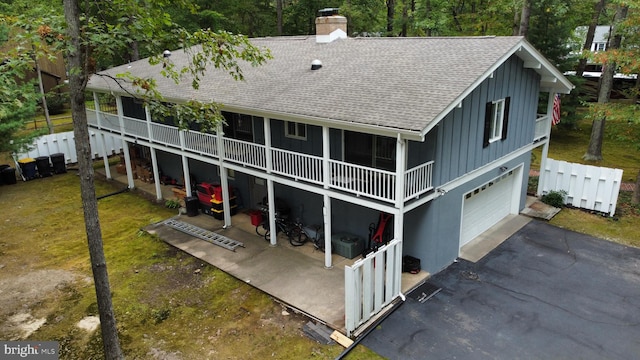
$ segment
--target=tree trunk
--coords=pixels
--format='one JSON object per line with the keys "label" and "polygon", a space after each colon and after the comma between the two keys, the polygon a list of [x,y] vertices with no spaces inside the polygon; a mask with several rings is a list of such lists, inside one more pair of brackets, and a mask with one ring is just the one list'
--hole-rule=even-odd
{"label": "tree trunk", "polygon": [[526,37],[528,32],[530,16],[531,8],[530,0],[524,0],[523,2],[523,6],[521,15],[520,20],[520,25],[518,35]]}
{"label": "tree trunk", "polygon": [[85,105],[86,72],[86,51],[81,43],[80,34],[80,13],[77,0],[64,0],[64,11],[67,24],[67,34],[69,42],[66,59],[69,70],[69,84],[74,133],[79,170],[80,188],[88,245],[100,319],[105,359],[124,359],[119,342],[109,283],[100,227],[94,181],[94,173],[91,160],[91,152]]}
{"label": "tree trunk", "polygon": [[393,36],[394,15],[395,13],[395,0],[386,0],[387,8],[387,36]]}
{"label": "tree trunk", "polygon": [[277,24],[277,34],[278,36],[282,36],[283,32],[283,1],[285,0],[276,0],[276,4]]}
{"label": "tree trunk", "polygon": [[514,16],[512,26],[512,35],[514,36],[518,36],[519,32],[520,15],[521,11],[520,13],[517,9],[514,9]]}
{"label": "tree trunk", "polygon": [[[583,156],[583,159],[589,161],[598,161],[602,160],[602,143],[606,119],[605,112],[599,112],[602,114],[593,121],[590,140],[587,151]],[[609,102],[613,81],[617,66],[615,62],[611,61],[604,64],[601,78],[601,82],[598,97],[598,104],[603,105]],[[618,6],[616,12],[612,29],[613,38],[611,40],[607,52],[616,50],[620,47],[621,41],[621,36],[616,33],[616,28],[619,23],[627,17],[628,7],[624,6]]]}
{"label": "tree trunk", "polygon": [[[430,0],[426,0],[425,3],[425,15],[426,13],[425,19],[428,19],[430,15],[431,17],[432,11],[431,2]],[[426,35],[427,37],[431,37],[433,32],[431,28],[428,28],[426,31]]]}
{"label": "tree trunk", "polygon": [[640,204],[640,171],[639,171],[637,176],[634,191],[632,197],[632,203],[637,205]]}
{"label": "tree trunk", "polygon": [[139,46],[139,42],[136,40],[135,40],[131,42],[130,49],[131,47],[130,59],[131,61],[135,61],[140,60]]}
{"label": "tree trunk", "polygon": [[[595,7],[593,15],[589,26],[587,31],[586,36],[585,42],[582,49],[590,49],[592,45],[595,34],[595,32],[599,19],[599,17],[603,10],[606,2],[606,0],[599,0]],[[581,57],[579,61],[578,65],[576,69],[576,77],[582,77],[587,64],[587,59],[582,57]]]}
{"label": "tree trunk", "polygon": [[408,21],[409,23],[408,14],[408,5],[405,0],[402,10],[402,28],[400,36],[403,37],[407,37],[408,31]]}

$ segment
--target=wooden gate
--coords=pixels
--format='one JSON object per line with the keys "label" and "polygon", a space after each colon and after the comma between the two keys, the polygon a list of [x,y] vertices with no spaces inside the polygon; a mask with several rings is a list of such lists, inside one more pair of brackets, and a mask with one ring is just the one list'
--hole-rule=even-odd
{"label": "wooden gate", "polygon": [[351,336],[355,330],[381,311],[397,297],[400,296],[402,264],[402,242],[398,240],[393,240],[378,250],[357,261],[351,266],[345,266],[345,325],[347,336]]}

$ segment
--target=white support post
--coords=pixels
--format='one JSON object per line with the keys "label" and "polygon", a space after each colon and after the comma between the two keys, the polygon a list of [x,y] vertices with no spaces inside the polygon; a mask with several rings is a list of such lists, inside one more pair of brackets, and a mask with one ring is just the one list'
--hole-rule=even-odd
{"label": "white support post", "polygon": [[98,96],[96,92],[93,92],[94,106],[95,111],[96,115],[96,121],[99,129],[100,127],[101,129],[101,117],[99,100]]}
{"label": "white support post", "polygon": [[405,194],[405,183],[406,161],[406,152],[407,148],[406,144],[406,140],[401,138],[399,133],[397,137],[396,150],[396,182],[395,180],[396,208],[400,209],[403,207]]}
{"label": "white support post", "polygon": [[129,188],[131,189],[135,188],[134,180],[129,149],[128,142],[124,139],[125,131],[122,102],[120,96],[116,96],[116,102],[117,114],[119,122],[120,129],[120,133],[122,137],[123,146],[123,150],[125,157],[125,162],[127,174],[128,184]]}
{"label": "white support post", "polygon": [[120,129],[120,133],[124,138],[125,132],[124,120],[123,113],[123,108],[121,98],[120,96],[116,96],[116,103],[117,113],[119,124]]}
{"label": "white support post", "polygon": [[152,162],[152,168],[153,174],[156,193],[156,199],[159,201],[163,200],[163,195],[162,195],[160,179],[159,171],[158,167],[156,149],[152,147],[150,147],[151,158]]}
{"label": "white support post", "polygon": [[275,219],[276,209],[274,190],[273,181],[271,178],[267,178],[268,203],[269,212],[269,216],[270,242],[271,246],[277,246],[277,231]]}
{"label": "white support post", "polygon": [[401,285],[402,263],[401,259],[402,255],[403,239],[405,192],[405,178],[407,155],[407,141],[398,134],[397,138],[396,157],[396,206],[398,210],[397,214],[394,214],[394,239],[399,241],[396,250],[396,260],[393,265],[395,268],[393,281],[394,287],[400,293]]}
{"label": "white support post", "polygon": [[272,149],[271,140],[271,135],[270,118],[264,118],[263,123],[264,134],[265,140],[265,146],[266,168],[266,173],[268,174],[272,173],[273,165]]}
{"label": "white support post", "polygon": [[183,168],[184,184],[187,198],[192,196],[191,182],[190,177],[190,173],[188,161],[188,157],[184,155],[181,155]]}
{"label": "white support post", "polygon": [[147,126],[148,138],[151,141],[153,141],[152,126],[151,127],[152,120],[150,110],[148,105],[145,105],[145,118]]}
{"label": "white support post", "polygon": [[538,197],[542,195],[543,186],[544,186],[545,169],[548,155],[548,151],[549,147],[552,122],[553,105],[556,93],[554,92],[550,92],[548,101],[547,110],[547,123],[546,140],[543,146],[542,151],[540,163],[540,170],[537,189],[536,194]]}
{"label": "white support post", "polygon": [[102,155],[104,163],[105,173],[106,178],[108,179],[112,179],[112,175],[111,175],[108,156],[107,152],[106,139],[104,133],[100,132],[99,134],[99,138],[101,145]]}
{"label": "white support post", "polygon": [[329,127],[323,125],[322,130],[323,151],[322,156],[323,154],[323,183],[325,189],[329,189],[330,185],[331,176],[330,161],[330,132]]}
{"label": "white support post", "polygon": [[[267,177],[267,191],[269,219],[270,241],[271,246],[277,246],[277,232],[275,220],[276,207],[273,180],[269,177]],[[264,118],[263,123],[264,135],[265,139],[266,171],[267,174],[271,174],[273,168],[271,146],[271,137],[270,118]]]}
{"label": "white support post", "polygon": [[131,189],[135,188],[135,185],[133,177],[132,165],[130,155],[128,143],[124,138],[122,138],[122,142],[123,150],[125,161],[125,165],[127,176],[128,185],[129,189]]}
{"label": "white support post", "polygon": [[324,240],[325,244],[324,248],[325,252],[325,269],[332,269],[332,245],[331,243],[332,225],[331,219],[332,217],[331,198],[327,194],[323,194],[323,204],[324,234]]}
{"label": "white support post", "polygon": [[218,124],[216,131],[217,139],[217,144],[219,159],[220,159],[219,166],[223,200],[223,206],[224,226],[225,228],[231,226],[231,217],[230,196],[228,186],[228,178],[227,169],[225,165],[224,158],[224,132],[222,124]]}

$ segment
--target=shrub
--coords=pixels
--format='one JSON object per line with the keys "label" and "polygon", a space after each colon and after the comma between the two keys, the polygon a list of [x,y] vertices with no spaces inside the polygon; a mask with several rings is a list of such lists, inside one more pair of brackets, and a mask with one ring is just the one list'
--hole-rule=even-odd
{"label": "shrub", "polygon": [[70,100],[69,99],[69,93],[53,93],[51,92],[46,94],[47,107],[50,115],[55,115],[63,113],[65,109],[68,105]]}
{"label": "shrub", "polygon": [[557,191],[553,190],[551,191],[550,191],[546,194],[542,196],[541,201],[544,203],[554,207],[560,208],[564,206],[567,193],[567,192],[563,190]]}
{"label": "shrub", "polygon": [[165,206],[168,208],[172,209],[176,209],[182,206],[181,205],[178,199],[170,199],[165,202]]}

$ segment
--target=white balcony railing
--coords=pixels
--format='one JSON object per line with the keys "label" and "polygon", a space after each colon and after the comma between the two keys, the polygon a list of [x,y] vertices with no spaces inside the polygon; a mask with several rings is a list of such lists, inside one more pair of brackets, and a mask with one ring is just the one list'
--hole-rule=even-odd
{"label": "white balcony railing", "polygon": [[432,161],[415,167],[406,171],[405,176],[405,190],[404,194],[406,199],[417,197],[433,189],[432,178],[433,166],[434,162]]}
{"label": "white balcony railing", "polygon": [[286,150],[273,148],[275,149],[271,149],[273,166],[271,170],[275,173],[292,177],[298,180],[300,179],[319,184],[323,184],[323,173],[322,158],[317,156],[307,155]]}
{"label": "white balcony railing", "polygon": [[[225,161],[266,171],[270,169],[272,173],[298,180],[320,185],[326,184],[331,188],[353,194],[392,203],[396,202],[396,173],[331,159],[328,162],[330,178],[324,180],[324,158],[271,147],[271,167],[267,166],[267,150],[265,145],[228,138],[223,138],[223,154],[219,154],[218,147],[219,136],[190,130],[182,131],[176,127],[127,117],[122,118],[124,127],[120,127],[120,121],[118,115],[87,109],[88,124],[95,128],[114,132],[137,139],[179,148],[192,153],[218,158]],[[434,163],[432,161],[405,171],[405,179],[404,200],[414,199],[433,189],[432,176]]]}
{"label": "white balcony railing", "polygon": [[262,169],[266,169],[266,149],[264,145],[227,138],[223,138],[224,150],[224,156],[225,160],[232,161],[244,165],[253,166]]}
{"label": "white balcony railing", "polygon": [[151,123],[151,132],[152,136],[150,140],[167,145],[178,147],[181,147],[179,132],[178,128],[176,127],[155,123]]}
{"label": "white balcony railing", "polygon": [[539,115],[536,120],[535,124],[535,128],[534,141],[538,141],[539,140],[547,135],[547,132],[549,117],[548,115]]}
{"label": "white balcony railing", "polygon": [[331,173],[330,186],[345,191],[353,193],[357,195],[364,195],[376,199],[393,202],[395,201],[395,173],[383,170],[352,164],[334,160],[329,160]]}
{"label": "white balcony railing", "polygon": [[203,155],[210,155],[216,157],[218,156],[217,143],[217,136],[212,134],[208,134],[190,130],[185,133],[185,149],[190,150]]}
{"label": "white balcony railing", "polygon": [[149,138],[147,122],[143,120],[136,119],[128,117],[123,117],[125,127],[127,134],[130,134],[136,137],[145,138]]}

